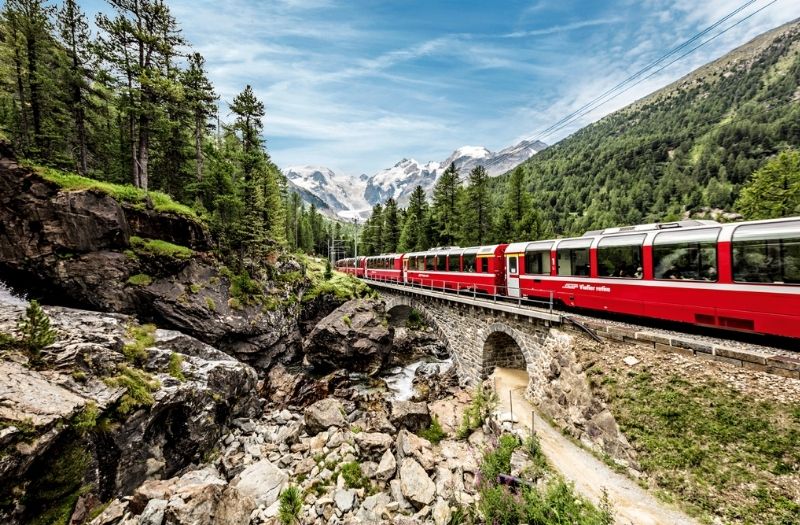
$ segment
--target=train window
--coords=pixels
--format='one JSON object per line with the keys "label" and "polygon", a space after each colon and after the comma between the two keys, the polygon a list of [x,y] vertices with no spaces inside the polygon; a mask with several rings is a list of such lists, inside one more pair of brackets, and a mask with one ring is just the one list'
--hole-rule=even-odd
{"label": "train window", "polygon": [[437,255],[435,261],[435,267],[436,271],[445,271],[445,256],[443,255]]}
{"label": "train window", "polygon": [[553,243],[549,242],[547,243],[534,243],[527,246],[525,254],[525,273],[531,275],[549,275],[551,270],[551,265],[550,252]]}
{"label": "train window", "polygon": [[476,272],[475,264],[476,266],[476,254],[464,254],[463,257],[463,272]]}
{"label": "train window", "polygon": [[424,271],[425,269],[425,260],[424,256],[417,256],[416,259],[416,267],[418,271]]}
{"label": "train window", "polygon": [[659,234],[654,238],[653,253],[654,277],[657,279],[717,281],[717,239],[719,232],[719,228],[668,232]]}
{"label": "train window", "polygon": [[456,254],[449,254],[448,257],[448,270],[456,272],[460,271],[460,255]]}
{"label": "train window", "polygon": [[589,252],[589,248],[593,239],[576,239],[574,240],[562,241],[558,246],[557,251],[558,255],[557,266],[559,276],[584,276],[588,277],[590,275]]}
{"label": "train window", "polygon": [[518,269],[517,267],[518,257],[515,255],[508,258],[509,265],[508,269],[510,274],[514,275],[517,274]]}
{"label": "train window", "polygon": [[741,226],[734,231],[732,242],[733,270],[733,280],[739,282],[750,282],[792,284],[800,284],[800,221],[787,221],[783,222]]}
{"label": "train window", "polygon": [[601,238],[597,248],[598,268],[598,276],[603,277],[634,278],[641,279],[643,275],[642,256],[642,246],[646,235],[630,235]]}
{"label": "train window", "polygon": [[425,270],[428,271],[433,271],[435,268],[435,256],[431,255],[429,255],[425,257]]}

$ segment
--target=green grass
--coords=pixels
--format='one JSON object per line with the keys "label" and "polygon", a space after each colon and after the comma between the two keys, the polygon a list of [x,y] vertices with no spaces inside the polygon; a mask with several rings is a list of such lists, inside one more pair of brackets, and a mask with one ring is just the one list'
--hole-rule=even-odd
{"label": "green grass", "polygon": [[325,262],[299,253],[297,256],[306,268],[306,274],[311,283],[311,287],[303,294],[302,302],[307,303],[312,301],[321,295],[331,295],[343,301],[375,294],[366,284],[350,275],[335,271],[330,279],[325,279]]}
{"label": "green grass", "polygon": [[143,254],[170,258],[184,260],[191,258],[194,254],[192,250],[186,247],[174,244],[166,241],[154,239],[145,239],[135,236],[130,236],[130,243],[134,251],[138,254]]}
{"label": "green grass", "polygon": [[[467,517],[461,523],[486,523],[512,525],[527,523],[533,524],[584,525],[611,525],[613,521],[613,510],[605,497],[599,508],[576,493],[573,485],[566,483],[561,477],[553,476],[542,486],[532,483],[548,469],[535,436],[521,443],[517,437],[511,434],[504,434],[499,437],[495,446],[485,451],[480,467],[479,497],[478,509],[483,517],[483,521],[476,520],[467,509],[459,509],[458,515]],[[521,485],[513,490],[506,486],[497,483],[497,475],[511,473],[511,454],[520,447],[527,452],[533,464],[543,468],[534,477],[528,472],[523,473],[523,479],[531,483]]]}
{"label": "green grass", "polygon": [[148,354],[146,349],[152,346],[155,342],[155,333],[156,327],[151,324],[145,325],[130,325],[126,334],[133,340],[123,345],[123,353],[128,360],[133,363],[142,363],[147,360]]}
{"label": "green grass", "polygon": [[79,434],[84,435],[97,427],[97,421],[100,414],[100,410],[94,401],[89,401],[79,413],[74,416],[72,421],[73,427]]}
{"label": "green grass", "polygon": [[192,208],[174,201],[169,195],[156,191],[146,192],[131,185],[106,182],[96,180],[73,173],[67,172],[53,168],[34,165],[30,166],[45,179],[56,184],[65,191],[94,190],[107,194],[119,201],[143,206],[149,197],[156,211],[166,213],[171,213],[199,221],[200,217]]}
{"label": "green grass", "polygon": [[123,365],[121,365],[117,376],[111,377],[104,380],[107,385],[114,387],[124,387],[126,391],[119,403],[117,410],[123,417],[138,408],[151,406],[154,402],[153,394],[160,386],[159,381],[143,371]]}
{"label": "green grass", "polygon": [[771,524],[800,523],[800,503],[793,499],[793,484],[800,466],[800,402],[787,404],[757,400],[725,385],[706,380],[690,382],[675,374],[658,378],[645,371],[636,374],[617,374],[617,383],[605,384],[611,408],[623,432],[638,452],[641,467],[666,494],[667,499],[676,499],[687,505],[689,511],[706,519],[720,515],[725,522]]}
{"label": "green grass", "polygon": [[213,298],[209,296],[205,297],[206,307],[211,311],[216,311],[217,307],[215,302]]}
{"label": "green grass", "polygon": [[153,281],[152,277],[146,274],[138,274],[130,276],[127,282],[128,284],[136,286],[149,286]]}
{"label": "green grass", "polygon": [[481,427],[488,416],[497,404],[496,394],[492,391],[487,393],[480,384],[478,385],[473,392],[471,403],[464,412],[461,425],[457,430],[456,435],[459,439],[466,439],[475,430]]}
{"label": "green grass", "polygon": [[355,462],[341,464],[340,472],[344,480],[345,484],[348,488],[355,489],[363,488],[369,492],[371,489],[371,481],[364,475],[359,463]]}
{"label": "green grass", "polygon": [[181,382],[185,382],[186,378],[182,370],[183,357],[179,354],[173,352],[170,356],[168,367],[168,373],[174,378]]}
{"label": "green grass", "polygon": [[418,433],[419,436],[426,439],[435,445],[447,436],[442,427],[437,417],[434,415],[430,424],[427,428],[421,429]]}

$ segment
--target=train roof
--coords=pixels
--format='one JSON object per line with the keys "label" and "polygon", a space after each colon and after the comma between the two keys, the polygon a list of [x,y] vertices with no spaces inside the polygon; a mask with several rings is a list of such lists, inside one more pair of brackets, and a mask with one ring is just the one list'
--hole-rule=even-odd
{"label": "train roof", "polygon": [[473,254],[478,255],[492,255],[497,253],[498,249],[507,246],[504,244],[498,244],[492,245],[471,247],[461,248],[462,247],[439,248],[435,248],[431,250],[404,254],[408,257],[422,256],[439,255],[460,255],[462,254],[469,255]]}
{"label": "train roof", "polygon": [[582,237],[592,237],[600,235],[604,235],[624,233],[645,232],[655,230],[663,230],[683,228],[688,228],[706,226],[718,226],[721,224],[716,221],[710,220],[685,220],[681,221],[660,223],[654,223],[630,226],[615,227],[598,230],[592,230],[584,233]]}

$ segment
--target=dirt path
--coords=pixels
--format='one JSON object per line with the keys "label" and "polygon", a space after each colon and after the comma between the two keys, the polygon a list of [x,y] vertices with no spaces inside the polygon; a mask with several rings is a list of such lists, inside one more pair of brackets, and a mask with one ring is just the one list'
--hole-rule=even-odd
{"label": "dirt path", "polygon": [[[603,487],[607,490],[609,498],[613,505],[617,523],[623,525],[697,525],[697,521],[657,499],[630,479],[614,471],[587,451],[576,445],[536,414],[534,427],[542,445],[542,449],[551,464],[569,481],[574,483],[577,491],[596,504],[601,500]],[[500,402],[500,411],[509,412],[509,390],[512,398],[515,419],[526,428],[530,428],[534,407],[523,397],[528,381],[527,373],[521,370],[498,368],[493,375]]]}

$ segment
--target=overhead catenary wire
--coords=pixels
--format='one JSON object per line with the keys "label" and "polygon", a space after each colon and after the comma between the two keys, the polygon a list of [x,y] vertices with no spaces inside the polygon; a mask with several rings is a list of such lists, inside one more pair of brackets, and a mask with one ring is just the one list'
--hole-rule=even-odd
{"label": "overhead catenary wire", "polygon": [[652,61],[627,78],[585,104],[549,127],[537,133],[537,135],[546,136],[552,130],[571,118],[610,94],[626,85],[659,64],[664,60],[677,53],[683,49],[754,3],[759,0],[749,0],[744,3],[712,24],[679,45],[673,48],[658,58]]}
{"label": "overhead catenary wire", "polygon": [[[707,39],[692,47],[687,51],[653,71],[649,71],[702,37],[718,27],[759,0],[749,0],[692,37],[663,55],[616,85],[590,101],[552,125],[536,134],[530,141],[542,140],[568,126],[572,123],[652,77],[712,41],[749,19],[778,1],[772,0],[763,6],[749,14]],[[645,76],[641,75],[650,72]]]}

